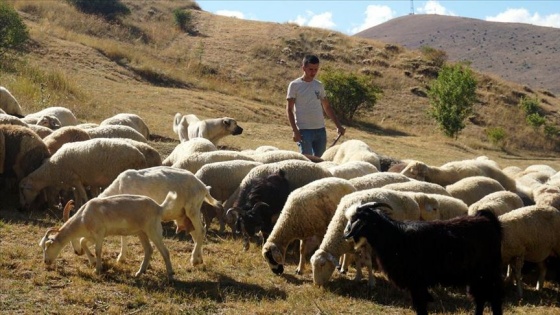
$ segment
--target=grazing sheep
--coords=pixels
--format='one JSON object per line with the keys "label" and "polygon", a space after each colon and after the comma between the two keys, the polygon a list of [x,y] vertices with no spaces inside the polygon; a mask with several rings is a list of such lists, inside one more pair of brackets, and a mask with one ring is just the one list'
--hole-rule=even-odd
{"label": "grazing sheep", "polygon": [[305,270],[306,258],[306,241],[311,238],[322,239],[335,212],[336,208],[342,197],[357,190],[346,180],[334,177],[317,180],[295,190],[290,194],[271,233],[263,247],[262,254],[275,275],[283,273],[286,250],[289,244],[296,240],[300,240],[300,258],[296,273],[303,274]]}
{"label": "grazing sheep", "polygon": [[[67,221],[59,228],[49,228],[39,244],[43,251],[43,259],[46,266],[51,266],[65,245],[71,242],[77,255],[85,252],[92,264],[95,260],[96,273],[101,273],[102,267],[102,244],[105,237],[111,235],[138,235],[144,251],[144,258],[140,268],[134,276],[138,276],[146,271],[153,252],[150,241],[154,243],[164,259],[167,272],[168,280],[172,280],[174,274],[168,251],[164,244],[161,223],[162,213],[174,206],[176,193],[170,191],[163,202],[159,204],[149,197],[136,195],[121,195],[102,198],[94,198],[81,207],[72,218]],[[87,242],[95,243],[95,259],[87,247]],[[76,245],[78,238],[80,246]]]}
{"label": "grazing sheep", "polygon": [[217,151],[206,152],[194,153],[188,156],[180,158],[174,163],[173,163],[172,167],[188,170],[195,173],[203,166],[210,163],[235,160],[240,160],[255,161],[252,157],[241,153],[236,151],[228,150],[215,150]]}
{"label": "grazing sheep", "polygon": [[[345,212],[348,208],[355,207],[368,202],[380,202],[390,205],[386,210],[391,217],[397,220],[418,220],[420,217],[420,211],[418,203],[409,195],[401,192],[379,188],[375,188],[366,190],[354,192],[343,197],[340,201],[333,217],[329,224],[326,232],[319,248],[312,256],[310,261],[312,266],[314,284],[321,286],[325,285],[330,278],[335,268],[339,266],[339,259],[342,255],[356,253],[351,243],[344,241],[343,235],[347,220],[345,216]],[[368,267],[369,271],[369,275],[368,286],[373,287],[374,281],[370,260]],[[361,271],[359,268],[355,280],[361,280]]]}
{"label": "grazing sheep", "polygon": [[457,217],[464,216],[468,215],[468,207],[466,203],[459,199],[454,197],[437,194],[429,194],[427,195],[437,200],[439,206],[438,207],[437,211],[440,220],[446,220],[451,219]]}
{"label": "grazing sheep", "polygon": [[178,134],[180,142],[183,142],[195,138],[206,138],[216,145],[219,140],[228,135],[239,135],[243,133],[243,128],[239,126],[235,119],[227,117],[211,119],[201,120],[196,116],[191,114],[182,116],[179,112],[174,116],[173,125],[173,131]]}
{"label": "grazing sheep", "polygon": [[543,184],[535,189],[533,192],[534,198],[537,206],[550,206],[554,207],[560,211],[560,187],[554,186],[547,184]]}
{"label": "grazing sheep", "polygon": [[376,254],[378,264],[395,285],[410,292],[414,309],[419,314],[428,314],[427,303],[434,300],[427,288],[440,284],[445,285],[467,285],[469,294],[473,296],[476,304],[475,314],[483,315],[484,303],[489,302],[494,314],[502,314],[503,285],[501,275],[501,257],[500,252],[502,237],[502,229],[498,220],[492,212],[482,210],[475,216],[470,216],[441,221],[424,222],[420,221],[410,221],[400,222],[391,218],[381,210],[389,205],[375,202],[348,209],[346,216],[348,223],[345,229],[344,237],[353,241],[358,249],[364,242],[370,245]]}
{"label": "grazing sheep", "polygon": [[16,125],[23,126],[27,127],[29,125],[23,121],[19,118],[15,116],[3,113],[1,114],[0,115],[0,125]]}
{"label": "grazing sheep", "polygon": [[443,187],[437,184],[433,183],[414,180],[398,183],[393,183],[383,186],[383,188],[388,189],[403,191],[420,192],[428,194],[438,194],[447,196],[451,196],[449,192]]}
{"label": "grazing sheep", "polygon": [[196,138],[178,144],[169,155],[169,156],[162,161],[162,165],[166,166],[170,166],[179,160],[187,157],[194,153],[209,152],[218,150],[217,148],[213,143],[208,140],[204,138]]}
{"label": "grazing sheep", "polygon": [[412,179],[404,175],[397,173],[378,172],[380,173],[374,173],[359,177],[350,179],[350,183],[358,190],[364,190],[374,188],[380,188],[389,184],[395,183],[399,183],[411,181]]}
{"label": "grazing sheep", "polygon": [[35,125],[45,127],[50,129],[53,130],[59,129],[61,127],[61,123],[59,119],[57,117],[49,115],[45,115],[40,118]]}
{"label": "grazing sheep", "polygon": [[[184,230],[191,234],[194,242],[194,247],[191,258],[191,263],[195,266],[203,263],[202,252],[202,247],[205,232],[202,223],[201,207],[204,202],[214,207],[221,208],[221,203],[211,196],[207,186],[190,172],[165,166],[160,166],[137,170],[128,170],[121,173],[99,196],[104,197],[122,194],[131,194],[148,196],[158,202],[162,201],[170,190],[178,193],[174,206],[168,208],[163,212],[162,221],[175,221],[177,233]],[[125,255],[126,244],[123,238],[119,259],[123,259]]]}
{"label": "grazing sheep", "polygon": [[137,131],[131,127],[123,125],[100,125],[100,126],[88,129],[84,129],[92,139],[97,138],[126,138],[131,139],[137,141],[146,143],[147,141],[145,137]]}
{"label": "grazing sheep", "polygon": [[60,187],[66,189],[75,188],[79,198],[78,203],[83,204],[88,198],[84,186],[99,187],[106,187],[122,172],[128,169],[146,168],[146,160],[140,151],[130,144],[112,139],[92,139],[90,140],[65,144],[54,154],[43,162],[41,166],[24,178],[20,183],[20,201],[22,205],[27,207],[37,196],[42,189],[49,187]]}
{"label": "grazing sheep", "polygon": [[537,263],[539,269],[539,273],[536,290],[540,290],[544,283],[546,272],[546,268],[544,261],[550,256],[560,256],[560,215],[560,211],[554,207],[546,206],[535,206],[523,207],[498,216],[503,228],[502,255],[503,264],[509,264],[512,270],[517,287],[517,293],[520,299],[522,294],[521,269],[525,261]]}
{"label": "grazing sheep", "polygon": [[481,176],[470,176],[472,177],[467,177],[445,187],[445,188],[450,195],[463,201],[469,206],[478,201],[488,194],[499,191],[505,191],[504,187],[496,180],[489,177]]}
{"label": "grazing sheep", "polygon": [[162,166],[162,161],[161,156],[157,150],[145,142],[141,142],[126,138],[122,138],[124,139],[119,139],[134,146],[145,156],[146,162],[147,167]]}
{"label": "grazing sheep", "polygon": [[149,129],[147,125],[144,121],[139,115],[128,113],[121,113],[113,116],[104,120],[99,124],[100,126],[107,125],[119,125],[128,126],[139,132],[147,141],[150,134]]}
{"label": "grazing sheep", "polygon": [[51,116],[57,118],[60,123],[60,127],[65,126],[77,125],[78,121],[72,111],[64,107],[48,107],[37,112],[26,115],[22,120],[29,124],[36,124],[45,116]]}
{"label": "grazing sheep", "polygon": [[455,161],[447,163],[440,167],[434,166],[429,166],[419,161],[410,161],[407,167],[400,173],[415,179],[435,183],[443,186],[447,186],[467,177],[474,176],[484,176],[492,178],[496,180],[507,190],[514,192],[516,191],[515,181],[504,173],[492,163],[484,160],[464,160],[460,161]]}
{"label": "grazing sheep", "polygon": [[54,130],[47,127],[39,125],[35,125],[32,124],[28,125],[27,126],[27,127],[35,132],[39,137],[43,139],[47,136],[51,134],[52,134],[53,131]]}
{"label": "grazing sheep", "polygon": [[337,177],[349,180],[350,179],[359,177],[378,172],[378,169],[369,162],[359,161],[350,161],[334,166],[327,168],[332,173],[334,177]]}
{"label": "grazing sheep", "polygon": [[3,110],[7,114],[15,116],[19,118],[23,118],[23,113],[22,109],[20,105],[13,95],[4,87],[0,85],[0,109]]}
{"label": "grazing sheep", "polygon": [[380,168],[380,160],[378,155],[364,142],[360,140],[348,140],[338,146],[334,146],[325,151],[325,152],[321,157],[321,159],[335,162],[341,164],[351,161],[362,161],[369,162],[379,170]]}
{"label": "grazing sheep", "polygon": [[99,126],[99,124],[95,123],[82,123],[75,126],[83,129],[89,129],[94,128]]}
{"label": "grazing sheep", "polygon": [[[211,163],[202,166],[194,175],[211,188],[210,194],[219,200],[226,200],[232,195],[239,186],[243,179],[249,172],[253,168],[263,164],[259,162],[240,160],[235,160],[231,161],[227,161]],[[203,215],[206,229],[208,229],[214,217],[218,218],[220,226],[219,233],[223,233],[225,229],[225,214],[222,209],[211,207],[203,204],[201,211]],[[234,231],[233,221],[229,227]]]}
{"label": "grazing sheep", "polygon": [[75,126],[67,126],[56,130],[50,135],[44,138],[43,139],[51,155],[55,153],[61,147],[66,143],[84,141],[91,139],[91,138],[87,132],[80,128]]}
{"label": "grazing sheep", "polygon": [[512,192],[508,191],[496,191],[498,192],[491,193],[485,196],[478,201],[470,205],[468,209],[468,214],[472,216],[477,212],[484,209],[492,211],[497,217],[503,214],[522,207],[524,206],[521,198],[516,194]]}
{"label": "grazing sheep", "polygon": [[252,157],[255,161],[263,163],[272,163],[292,159],[308,161],[310,160],[305,155],[298,152],[286,150],[271,150],[267,151],[260,153],[261,152],[256,152],[252,154],[248,155],[248,156]]}

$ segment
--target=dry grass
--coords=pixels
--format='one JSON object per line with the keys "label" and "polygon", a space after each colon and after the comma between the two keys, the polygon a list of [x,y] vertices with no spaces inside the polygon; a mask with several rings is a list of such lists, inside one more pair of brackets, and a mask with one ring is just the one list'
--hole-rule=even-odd
{"label": "dry grass", "polygon": [[[97,122],[120,112],[133,112],[142,116],[158,139],[149,141],[165,158],[178,143],[171,127],[173,115],[177,112],[195,114],[202,118],[233,117],[246,129],[242,135],[223,139],[222,146],[241,150],[270,145],[295,151],[284,110],[286,83],[300,74],[299,63],[303,52],[314,51],[322,55],[325,66],[375,73],[371,80],[383,88],[384,94],[374,109],[348,128],[346,139],[362,139],[379,153],[396,158],[412,158],[435,164],[487,154],[503,166],[545,164],[560,170],[560,160],[541,135],[524,127],[518,110],[508,102],[515,99],[514,91],[524,91],[523,87],[482,75],[477,116],[484,124],[469,124],[457,142],[444,138],[425,116],[428,100],[410,93],[412,87],[425,88],[429,78],[415,71],[422,57],[415,51],[387,49],[384,43],[344,36],[338,33],[286,24],[266,23],[216,16],[201,11],[192,13],[199,36],[189,36],[173,26],[172,10],[177,7],[189,7],[190,1],[125,0],[134,13],[119,24],[109,25],[100,19],[78,13],[64,1],[36,1],[12,1],[24,17],[33,39],[28,54],[0,63],[0,82],[15,94],[27,113],[48,106],[65,106],[73,110],[81,121]],[[218,236],[213,225],[204,248],[204,268],[192,268],[188,262],[192,248],[190,237],[173,235],[171,228],[166,230],[166,243],[171,252],[177,281],[171,284],[165,282],[163,261],[156,251],[148,274],[136,279],[132,276],[140,264],[141,248],[135,239],[130,262],[117,265],[118,239],[113,237],[106,241],[103,275],[95,275],[84,257],[76,257],[68,247],[60,255],[55,272],[43,268],[38,242],[46,228],[60,224],[60,214],[51,212],[35,213],[19,212],[3,197],[0,216],[0,314],[56,313],[165,314],[246,314],[333,314],[348,313],[411,314],[410,299],[378,275],[379,287],[368,292],[363,281],[357,285],[338,273],[325,289],[313,287],[310,274],[295,277],[296,254],[290,252],[286,275],[279,277],[272,274],[254,245],[248,252],[241,252],[241,243],[227,234]],[[514,314],[555,314],[559,305],[560,285],[547,282],[542,292],[535,292],[529,275],[525,299],[519,303],[513,296],[513,288],[509,287],[504,311]],[[430,309],[438,313],[468,314],[472,312],[472,305],[461,289],[435,288],[436,301]],[[497,149],[484,137],[484,128],[503,125],[508,135],[506,150]],[[539,98],[546,99],[551,110],[548,119],[558,122],[559,99],[535,90]],[[328,121],[329,138],[333,138],[335,127]]]}

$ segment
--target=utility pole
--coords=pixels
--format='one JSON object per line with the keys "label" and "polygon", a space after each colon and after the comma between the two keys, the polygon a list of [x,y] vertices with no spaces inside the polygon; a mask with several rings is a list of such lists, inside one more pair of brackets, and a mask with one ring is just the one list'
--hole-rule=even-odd
{"label": "utility pole", "polygon": [[414,15],[414,9],[413,0],[410,1],[411,5],[411,8],[410,15]]}

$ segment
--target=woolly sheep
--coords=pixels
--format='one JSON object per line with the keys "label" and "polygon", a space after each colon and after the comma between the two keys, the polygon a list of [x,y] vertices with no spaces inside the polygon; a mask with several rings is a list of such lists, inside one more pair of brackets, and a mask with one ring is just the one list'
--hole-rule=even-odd
{"label": "woolly sheep", "polygon": [[0,108],[7,114],[15,116],[20,118],[23,117],[23,113],[22,109],[20,105],[13,95],[4,87],[0,85]]}
{"label": "woolly sheep", "polygon": [[358,190],[363,190],[373,188],[379,188],[389,184],[395,183],[399,183],[411,181],[412,179],[404,175],[396,173],[379,172],[351,179],[350,178],[350,183]]}
{"label": "woolly sheep", "polygon": [[[326,284],[330,278],[334,270],[338,265],[339,257],[345,254],[354,253],[353,243],[344,241],[343,235],[345,227],[347,223],[345,213],[349,208],[358,206],[368,202],[381,202],[390,206],[392,209],[386,209],[388,215],[396,220],[418,220],[420,217],[420,211],[418,203],[411,197],[401,192],[379,188],[374,188],[348,194],[341,199],[333,217],[329,224],[326,232],[319,248],[312,256],[310,261],[312,266],[314,284],[321,286]],[[370,268],[368,285],[373,287],[374,281],[370,263],[369,270]],[[358,273],[356,279],[358,281],[362,273]]]}
{"label": "woolly sheep", "polygon": [[362,161],[369,162],[379,170],[380,168],[380,163],[379,156],[364,142],[360,140],[348,140],[338,146],[334,146],[325,151],[325,153],[320,157],[324,160],[328,160],[333,161],[339,164],[350,161]]}
{"label": "woolly sheep", "polygon": [[[162,204],[157,204],[154,200],[148,197],[136,195],[123,195],[93,199],[80,208],[74,216],[63,224],[61,228],[49,228],[39,243],[43,251],[43,259],[46,266],[51,266],[65,245],[71,242],[77,254],[86,253],[90,262],[94,263],[94,258],[87,246],[88,241],[95,244],[95,259],[96,273],[101,273],[102,267],[102,244],[105,237],[111,235],[138,235],[144,251],[144,258],[140,268],[134,276],[138,276],[146,271],[153,251],[150,240],[154,243],[160,252],[165,262],[168,280],[172,280],[174,274],[168,251],[163,241],[161,221],[162,213],[174,205],[176,193],[170,191]],[[77,239],[80,239],[80,246],[75,245]],[[65,212],[70,211],[66,207]]]}
{"label": "woolly sheep", "polygon": [[89,129],[94,128],[99,126],[99,124],[95,123],[82,123],[75,126],[78,127],[82,129]]}
{"label": "woolly sheep", "polygon": [[[221,208],[221,204],[211,195],[208,187],[192,173],[185,170],[177,169],[166,166],[159,166],[138,170],[128,170],[121,173],[98,197],[104,197],[121,194],[131,194],[148,196],[157,202],[161,202],[170,190],[177,192],[175,205],[165,210],[162,217],[163,222],[174,220],[177,228],[176,233],[185,230],[192,235],[194,246],[190,262],[195,266],[203,263],[202,252],[202,246],[204,239],[204,229],[202,223],[201,207],[204,202],[214,207]],[[122,242],[120,259],[124,258],[126,244],[123,238]]]}
{"label": "woolly sheep", "polygon": [[524,170],[517,166],[509,166],[502,169],[503,173],[510,177],[513,178],[515,177],[515,175],[523,171]]}
{"label": "woolly sheep", "polygon": [[[243,179],[249,172],[253,168],[263,164],[255,161],[237,160],[227,161],[210,163],[202,166],[194,175],[207,185],[211,187],[210,194],[219,200],[227,200],[235,191],[239,186]],[[223,233],[225,229],[225,213],[218,208],[206,206],[204,203],[201,210],[203,214],[207,230],[210,226],[211,222],[214,217],[218,218],[220,226],[219,232]],[[229,227],[233,229],[233,225]]]}
{"label": "woolly sheep", "polygon": [[488,194],[498,191],[505,191],[504,187],[496,180],[489,177],[481,176],[471,176],[460,180],[450,185],[448,185],[444,188],[448,191],[450,195],[463,201],[469,206],[478,201]]}
{"label": "woolly sheep", "polygon": [[77,125],[78,121],[72,111],[64,107],[48,107],[37,112],[26,115],[22,120],[29,124],[36,124],[44,116],[52,116],[57,118],[60,123],[60,127],[64,126]]}
{"label": "woolly sheep", "polygon": [[123,125],[100,125],[100,126],[88,129],[84,129],[92,139],[97,138],[126,138],[131,139],[137,141],[146,143],[147,141],[145,137],[137,131],[131,127]]}
{"label": "woolly sheep", "polygon": [[546,268],[544,263],[545,259],[551,255],[560,255],[560,217],[560,210],[549,206],[534,206],[528,206],[517,209],[499,216],[503,229],[502,254],[502,263],[510,265],[517,287],[517,293],[520,299],[522,294],[521,270],[525,261],[536,263],[539,267],[539,273],[536,290],[540,290],[544,283],[546,272]]}
{"label": "woolly sheep", "polygon": [[482,160],[463,160],[461,161],[455,161],[447,163],[440,167],[434,166],[429,166],[419,161],[411,161],[401,173],[414,179],[435,183],[444,186],[450,185],[464,178],[472,176],[484,176],[492,178],[496,180],[507,190],[514,192],[516,191],[515,181],[506,175],[492,163]]}
{"label": "woolly sheep", "polygon": [[61,147],[66,143],[90,140],[91,138],[88,133],[82,129],[75,126],[66,126],[56,130],[51,134],[43,139],[50,153],[50,154],[54,154]]}
{"label": "woolly sheep", "polygon": [[468,209],[468,215],[475,215],[477,211],[485,209],[492,211],[497,217],[503,214],[522,207],[524,206],[521,198],[516,194],[512,192],[508,191],[498,191],[489,194],[485,196],[478,201],[470,205]]}
{"label": "woolly sheep", "polygon": [[35,125],[31,124],[32,125],[27,125],[27,127],[35,132],[39,137],[43,139],[47,136],[51,134],[52,134],[53,130],[47,127],[39,125]]}
{"label": "woolly sheep", "polygon": [[61,127],[61,123],[60,121],[57,117],[49,115],[45,115],[40,118],[35,125],[45,127],[50,129],[53,130],[57,129]]}
{"label": "woolly sheep", "polygon": [[235,160],[240,160],[255,161],[252,157],[248,156],[236,151],[228,150],[215,150],[217,151],[206,152],[194,153],[186,157],[181,158],[176,161],[172,166],[173,167],[188,170],[195,173],[203,166],[210,163]]}
{"label": "woolly sheep", "polygon": [[15,116],[7,114],[0,114],[0,125],[17,125],[26,127],[29,125],[23,121],[19,118]]}
{"label": "woolly sheep", "polygon": [[141,142],[127,138],[119,139],[118,140],[124,141],[127,143],[131,144],[137,148],[144,156],[146,160],[147,167],[162,166],[162,161],[161,156],[157,150],[145,142]]}
{"label": "woolly sheep", "polygon": [[76,188],[79,198],[78,203],[82,204],[88,200],[84,186],[99,187],[106,187],[122,172],[128,169],[146,168],[146,160],[140,151],[128,143],[111,139],[92,139],[90,140],[65,144],[54,154],[50,158],[45,160],[41,166],[23,179],[20,184],[20,199],[22,206],[28,206],[37,196],[42,189],[49,187]]}
{"label": "woolly sheep", "polygon": [[308,161],[310,160],[304,155],[298,152],[286,150],[272,150],[266,151],[261,153],[257,152],[248,156],[252,157],[256,162],[267,163],[272,163],[281,161],[285,160],[294,159]]}
{"label": "woolly sheep", "polygon": [[128,113],[121,113],[113,116],[104,120],[99,124],[100,126],[107,125],[121,125],[128,126],[134,129],[140,133],[147,141],[150,135],[148,126],[140,116],[136,114]]}
{"label": "woolly sheep", "polygon": [[451,196],[449,192],[443,187],[437,184],[433,183],[414,180],[398,183],[393,183],[383,186],[383,188],[388,189],[403,191],[420,192],[430,194],[438,194],[442,195]]}
{"label": "woolly sheep", "polygon": [[180,142],[166,158],[162,161],[162,165],[166,166],[170,166],[180,159],[185,158],[189,156],[194,153],[201,152],[207,152],[216,151],[217,147],[209,140],[204,138],[195,138],[187,141]]}
{"label": "woolly sheep", "polygon": [[560,211],[560,187],[554,186],[548,184],[544,184],[537,188],[533,192],[535,201],[537,206],[550,206],[554,207]]}
{"label": "woolly sheep", "polygon": [[306,240],[313,237],[322,239],[333,216],[337,206],[343,196],[356,191],[354,187],[346,180],[334,177],[317,180],[295,190],[290,194],[271,233],[263,247],[262,252],[263,256],[274,273],[279,274],[283,273],[286,251],[289,244],[296,240],[300,240],[300,258],[296,273],[303,274],[305,270],[306,258]]}
{"label": "woolly sheep", "polygon": [[435,199],[438,203],[438,207],[437,211],[440,220],[446,220],[460,216],[464,216],[468,215],[468,207],[466,203],[459,199],[454,197],[437,194],[426,194]]}
{"label": "woolly sheep", "polygon": [[349,180],[350,179],[359,177],[378,172],[378,169],[369,162],[359,161],[349,161],[338,165],[327,168],[332,173],[334,177],[337,177]]}

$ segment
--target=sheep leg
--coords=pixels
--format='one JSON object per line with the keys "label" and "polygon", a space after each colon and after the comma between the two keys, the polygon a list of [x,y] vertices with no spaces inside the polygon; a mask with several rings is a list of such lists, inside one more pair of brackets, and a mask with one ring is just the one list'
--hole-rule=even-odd
{"label": "sheep leg", "polygon": [[[164,244],[163,239],[163,237],[161,231],[155,231],[152,233],[150,233],[150,239],[154,244],[162,256],[165,262],[168,279],[168,280],[172,282],[174,273],[170,259],[170,255],[168,250]],[[159,223],[158,226],[161,230],[161,226]],[[151,250],[151,245],[150,248]]]}
{"label": "sheep leg", "polygon": [[524,258],[522,257],[516,257],[512,266],[515,280],[517,288],[518,298],[521,299],[522,297],[522,283],[521,278],[522,280],[521,270],[523,266],[524,262]]}
{"label": "sheep leg", "polygon": [[126,253],[127,245],[127,241],[125,236],[121,236],[121,249],[119,254],[117,258],[117,262],[121,263],[125,261],[126,259]]}
{"label": "sheep leg", "polygon": [[536,286],[536,290],[538,291],[541,290],[544,284],[546,274],[547,270],[546,266],[544,261],[537,263],[539,275]]}
{"label": "sheep leg", "polygon": [[86,255],[88,259],[89,263],[89,264],[93,266],[96,262],[95,258],[89,249],[87,243],[87,239],[85,238],[81,238],[80,241],[80,246],[82,250]]}
{"label": "sheep leg", "polygon": [[140,269],[136,272],[135,276],[137,277],[144,273],[149,265],[150,260],[153,252],[148,236],[143,232],[138,233],[139,238],[142,246],[144,250],[144,258],[141,264]]}
{"label": "sheep leg", "polygon": [[301,275],[304,273],[305,269],[305,263],[306,263],[305,259],[306,247],[305,240],[301,239],[303,240],[300,240],[300,257],[298,266],[296,270],[296,274]]}
{"label": "sheep leg", "polygon": [[[96,273],[99,274],[101,273],[102,269],[102,261],[101,257],[102,251],[103,237],[100,237],[95,240],[96,265]],[[84,249],[86,252],[90,250],[88,250]]]}
{"label": "sheep leg", "polygon": [[[201,211],[196,211],[194,217],[189,217],[194,229],[190,233],[193,239],[194,243],[194,247],[192,253],[191,259],[191,263],[194,267],[203,263],[202,252],[202,246],[204,239],[204,229],[202,223]],[[199,210],[202,205],[202,200],[199,206],[194,208]]]}

